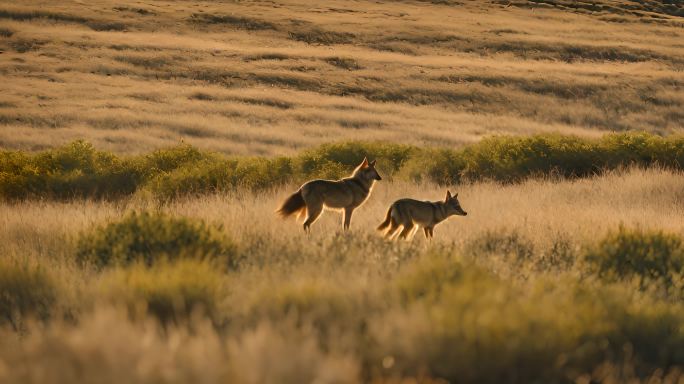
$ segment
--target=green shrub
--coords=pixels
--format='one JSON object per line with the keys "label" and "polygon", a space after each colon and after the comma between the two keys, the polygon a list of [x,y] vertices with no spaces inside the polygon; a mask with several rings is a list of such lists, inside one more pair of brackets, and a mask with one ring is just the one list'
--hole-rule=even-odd
{"label": "green shrub", "polygon": [[430,255],[416,263],[399,275],[393,287],[397,292],[402,303],[411,303],[420,300],[428,301],[438,299],[442,293],[442,289],[451,284],[468,278],[473,274],[461,262],[445,257],[438,255]]}
{"label": "green shrub", "polygon": [[312,178],[339,178],[349,175],[365,156],[378,160],[378,171],[389,180],[395,177],[416,181],[429,181],[441,184],[454,184],[467,180],[485,179],[506,182],[517,182],[529,177],[549,175],[564,177],[585,177],[601,171],[627,166],[659,166],[681,171],[684,163],[684,137],[674,136],[665,138],[646,133],[608,134],[599,140],[557,135],[538,135],[527,137],[491,137],[460,149],[444,148],[424,148],[398,144],[355,142],[326,144],[292,157],[262,158],[230,158],[182,145],[136,157],[118,157],[107,152],[97,151],[89,144],[81,141],[32,155],[14,151],[0,152],[0,197],[6,200],[42,197],[63,199],[77,197],[118,198],[145,189],[162,200],[193,194],[209,193],[243,187],[258,189],[269,188],[290,182],[300,183]]}
{"label": "green shrub", "polygon": [[186,144],[182,144],[168,149],[157,150],[149,154],[137,159],[137,165],[142,173],[149,177],[165,172],[170,172],[180,167],[190,164],[196,163],[202,160],[210,159],[211,155],[198,149]]}
{"label": "green shrub", "polygon": [[0,258],[0,325],[7,322],[16,328],[20,325],[20,321],[23,316],[29,315],[44,319],[49,316],[58,296],[56,281],[42,268],[10,261]]}
{"label": "green shrub", "polygon": [[109,153],[95,150],[91,144],[81,141],[77,141],[69,145],[32,156],[14,152],[0,152],[0,192],[5,199],[13,199],[29,197],[69,198],[78,197],[115,197],[129,195],[134,192],[142,176],[136,171],[130,162],[122,160]]}
{"label": "green shrub", "polygon": [[[390,176],[398,171],[411,156],[416,152],[416,148],[407,145],[361,142],[345,142],[339,143],[324,144],[317,148],[306,151],[296,157],[296,161],[299,166],[301,174],[305,176],[313,176],[330,175],[330,177],[340,177],[349,175],[354,168],[360,164],[364,157],[378,161],[377,167],[380,172],[385,172],[386,176]],[[330,167],[335,171],[329,171]]]}
{"label": "green shrub", "polygon": [[406,160],[400,170],[400,176],[414,182],[423,182],[421,181],[433,182],[444,185],[450,185],[457,184],[462,181],[463,173],[465,166],[465,160],[460,152],[444,148],[442,149],[423,149],[415,152],[408,162]]}
{"label": "green shrub", "polygon": [[195,311],[199,311],[213,319],[217,319],[224,276],[210,263],[186,259],[173,262],[161,262],[150,267],[140,264],[136,264],[123,268],[116,268],[103,277],[101,285],[101,294],[108,300],[116,304],[124,304],[136,317],[151,313],[163,323],[174,322],[185,319]]}
{"label": "green shrub", "polygon": [[271,159],[255,158],[240,159],[236,167],[232,169],[231,180],[233,186],[245,187],[252,189],[264,189],[283,184],[290,181],[295,171],[291,159],[283,157],[279,157]]}
{"label": "green shrub", "polygon": [[534,254],[534,246],[532,241],[515,231],[502,229],[497,231],[489,230],[484,232],[476,238],[469,242],[467,246],[467,250],[472,253],[472,256],[477,257],[482,254],[500,257],[515,264],[521,264],[531,259]]}
{"label": "green shrub", "polygon": [[155,176],[210,157],[210,155],[188,145],[182,145],[138,157],[122,158],[107,152],[95,150],[91,144],[83,141],[76,141],[62,147],[41,152],[34,155],[13,151],[0,151],[0,197],[9,200],[36,197],[45,197],[59,199],[79,197],[104,198],[114,198],[131,195],[149,180]]}
{"label": "green shrub", "polygon": [[79,262],[102,267],[112,265],[125,265],[135,263],[150,265],[161,259],[196,258],[202,259],[219,258],[231,266],[236,263],[236,246],[223,232],[222,227],[209,225],[200,220],[172,217],[162,213],[143,212],[132,212],[119,221],[110,223],[83,234],[78,241],[76,256]]}
{"label": "green shrub", "polygon": [[501,279],[479,267],[437,257],[410,266],[395,284],[400,293],[411,298],[404,311],[387,311],[377,318],[371,328],[372,348],[367,353],[371,365],[389,355],[395,363],[386,375],[407,377],[423,374],[444,379],[449,382],[517,383],[538,382],[571,382],[606,362],[619,363],[631,358],[640,377],[651,374],[656,367],[664,369],[684,364],[684,334],[681,325],[684,320],[684,309],[682,305],[654,299],[646,294],[633,291],[629,285],[613,286],[580,282],[569,276],[546,278],[537,276],[534,282],[522,284]]}
{"label": "green shrub", "polygon": [[266,318],[275,322],[284,320],[288,318],[294,318],[301,322],[307,322],[317,327],[321,331],[335,327],[352,327],[360,321],[361,316],[356,298],[347,291],[341,289],[337,286],[321,281],[297,281],[297,282],[281,284],[275,289],[262,290],[249,305],[249,317],[254,323]]}
{"label": "green shrub", "polygon": [[663,283],[667,288],[677,285],[682,288],[682,275],[684,271],[684,248],[680,237],[673,234],[668,234],[661,231],[646,231],[621,227],[617,232],[610,233],[595,246],[588,250],[585,258],[590,270],[602,278],[611,281],[631,280],[635,278],[639,281],[640,287],[644,287],[652,283]]}
{"label": "green shrub", "polygon": [[623,134],[607,135],[602,138],[597,148],[603,167],[610,168],[627,165],[632,165],[645,166],[654,164],[658,164],[665,167],[671,167],[677,169],[681,169],[684,164],[684,137],[676,136],[666,138],[646,133],[631,133],[629,134]]}
{"label": "green shrub", "polygon": [[160,174],[150,180],[147,184],[146,189],[152,193],[155,197],[163,200],[167,200],[182,196],[205,193],[217,192],[227,190],[230,186],[228,175],[230,169],[235,166],[236,162],[214,159],[206,159],[201,161],[181,166],[170,172]]}
{"label": "green shrub", "polygon": [[38,170],[33,167],[29,164],[30,156],[22,152],[8,151],[0,152],[0,195],[5,199],[13,199],[23,197],[29,194],[31,190],[37,188],[31,184],[40,184]]}
{"label": "green shrub", "polygon": [[255,189],[262,189],[282,184],[290,180],[294,172],[290,159],[286,158],[265,159],[261,158],[226,159],[214,157],[183,165],[170,172],[160,174],[149,181],[146,189],[152,193],[157,199],[166,200],[191,195],[222,192],[233,190],[239,187]]}
{"label": "green shrub", "polygon": [[528,137],[496,137],[488,138],[463,150],[462,155],[466,163],[461,176],[471,179],[484,178],[503,181],[515,181],[530,176],[557,173],[565,177],[578,176],[585,176],[597,171],[602,167],[601,162],[596,158],[591,141],[570,136],[552,135],[539,135]]}

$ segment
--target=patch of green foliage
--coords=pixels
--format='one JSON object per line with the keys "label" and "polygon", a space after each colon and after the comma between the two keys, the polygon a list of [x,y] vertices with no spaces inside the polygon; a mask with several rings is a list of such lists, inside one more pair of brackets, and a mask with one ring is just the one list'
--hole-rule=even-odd
{"label": "patch of green foliage", "polygon": [[120,158],[110,153],[96,150],[87,142],[77,141],[65,146],[31,155],[15,151],[5,151],[0,153],[0,194],[4,199],[39,198],[56,198],[61,199],[79,197],[116,197],[133,194],[143,178],[140,169],[130,160]]}
{"label": "patch of green foliage", "polygon": [[680,325],[684,319],[684,308],[632,289],[629,284],[612,285],[601,282],[578,281],[569,277],[540,277],[522,286],[506,280],[480,267],[453,257],[436,254],[421,259],[404,269],[394,282],[406,312],[389,311],[376,321],[377,327],[372,332],[377,358],[392,356],[395,363],[389,375],[414,376],[423,371],[450,382],[566,382],[607,362],[619,363],[626,358],[634,359],[639,374],[651,372],[652,367],[664,367],[684,364],[684,334]]}
{"label": "patch of green foliage", "polygon": [[176,322],[187,319],[193,312],[198,311],[213,318],[217,311],[223,280],[223,274],[212,265],[206,262],[185,259],[172,262],[162,262],[149,267],[141,264],[137,264],[124,268],[116,268],[103,277],[101,285],[102,294],[111,301],[118,304],[124,304],[134,316],[149,314],[153,315],[163,323]]}
{"label": "patch of green foliage", "polygon": [[600,277],[609,281],[618,281],[636,279],[639,285],[644,288],[652,284],[663,284],[667,289],[676,286],[680,289],[684,288],[682,280],[684,276],[684,247],[679,236],[658,231],[649,231],[630,229],[621,227],[618,231],[611,233],[588,251],[585,258],[591,270]]}
{"label": "patch of green foliage", "polygon": [[[677,292],[640,289],[640,276],[646,281],[677,281],[681,267],[682,237],[661,232],[621,228],[598,240],[594,246],[577,247],[578,260],[570,271],[547,269],[540,273],[533,272],[534,262],[550,249],[538,245],[530,249],[528,239],[516,232],[504,229],[487,232],[464,247],[432,245],[418,249],[405,244],[387,243],[378,237],[339,235],[315,252],[305,253],[302,261],[301,243],[277,238],[271,240],[278,249],[272,260],[226,273],[208,260],[181,258],[146,263],[144,257],[88,275],[95,289],[83,289],[84,302],[111,305],[124,309],[131,322],[146,324],[149,317],[159,321],[165,331],[189,325],[190,334],[209,325],[222,339],[197,340],[199,345],[219,340],[229,346],[264,323],[288,334],[304,331],[325,351],[350,351],[361,368],[361,376],[382,379],[425,376],[447,382],[518,383],[562,383],[603,376],[606,366],[629,369],[629,378],[646,378],[660,371],[663,375],[684,365],[684,303]],[[4,284],[22,273],[0,262],[0,294]],[[25,297],[44,297],[55,285],[32,288],[34,278],[20,277],[22,285],[39,292]],[[77,320],[88,317],[88,305],[74,310]],[[271,338],[261,337],[263,348],[270,350],[274,345]],[[565,241],[559,236],[553,247]],[[392,259],[401,259],[394,265],[387,261]]]}
{"label": "patch of green foliage", "polygon": [[478,237],[472,240],[468,247],[471,252],[480,255],[492,255],[504,258],[512,264],[520,264],[531,259],[534,253],[534,246],[531,241],[518,233],[514,231],[513,232],[503,229],[496,231],[486,231]]}
{"label": "patch of green foliage", "polygon": [[242,321],[246,324],[257,322],[264,318],[285,321],[286,319],[295,320],[301,323],[309,323],[315,326],[318,332],[326,333],[345,330],[349,331],[362,325],[365,317],[370,309],[364,302],[357,297],[339,289],[334,283],[311,279],[301,279],[297,281],[280,285],[275,289],[268,289],[260,291],[248,305],[249,309]]}
{"label": "patch of green foliage", "polygon": [[230,267],[236,262],[236,246],[224,233],[221,227],[207,224],[200,220],[174,217],[161,213],[144,212],[132,212],[119,221],[104,225],[82,234],[78,241],[76,257],[80,263],[93,265],[99,268],[107,266],[140,263],[150,266],[157,262],[185,258],[208,259],[221,259]]}
{"label": "patch of green foliage", "polygon": [[662,137],[646,133],[608,134],[597,140],[559,135],[539,135],[527,137],[504,136],[487,138],[478,143],[457,149],[445,148],[425,148],[398,144],[355,142],[326,144],[291,157],[260,158],[254,157],[229,157],[183,145],[139,156],[120,157],[110,153],[96,150],[86,142],[78,141],[62,147],[33,154],[15,151],[0,151],[0,198],[7,200],[34,198],[64,199],[77,197],[116,198],[146,191],[159,199],[165,200],[187,195],[227,191],[240,187],[263,189],[294,181],[301,182],[313,178],[339,178],[347,175],[366,157],[379,160],[377,167],[383,176],[416,181],[424,180],[448,185],[470,180],[493,180],[503,182],[516,182],[530,177],[552,175],[569,178],[589,176],[607,170],[628,166],[658,166],[681,171],[684,161],[684,136]]}
{"label": "patch of green foliage", "polygon": [[277,158],[271,159],[259,158],[226,159],[215,156],[215,157],[185,164],[169,172],[160,173],[146,184],[145,190],[152,193],[158,199],[167,200],[183,196],[211,193],[232,190],[239,187],[257,189],[262,189],[286,183],[294,173],[291,159],[285,158]]}
{"label": "patch of green foliage", "polygon": [[39,267],[15,262],[5,259],[0,259],[0,324],[9,323],[15,328],[19,327],[22,316],[34,316],[40,319],[45,319],[50,315],[53,306],[57,300],[58,291],[57,283],[47,271]]}

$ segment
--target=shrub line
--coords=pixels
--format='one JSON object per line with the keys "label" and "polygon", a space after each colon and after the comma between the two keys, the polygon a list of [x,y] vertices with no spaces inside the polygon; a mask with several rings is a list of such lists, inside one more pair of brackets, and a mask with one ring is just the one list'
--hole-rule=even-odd
{"label": "shrub line", "polygon": [[606,134],[601,139],[589,139],[557,134],[537,135],[524,137],[496,136],[459,148],[420,147],[409,145],[373,142],[347,142],[326,144],[288,157],[234,157],[203,150],[185,144],[136,156],[121,156],[95,149],[89,142],[77,141],[61,147],[40,152],[0,151],[0,200],[19,200],[35,198],[66,199],[83,197],[113,199],[146,192],[161,201],[189,195],[220,192],[238,188],[263,189],[276,187],[293,181],[301,182],[311,178],[337,178],[348,174],[364,156],[378,159],[378,168],[390,179],[433,182],[444,185],[481,180],[490,180],[507,183],[523,181],[528,178],[552,176],[566,178],[588,177],[602,172],[627,167],[660,167],[680,171],[684,162],[684,136],[663,137],[647,133]]}

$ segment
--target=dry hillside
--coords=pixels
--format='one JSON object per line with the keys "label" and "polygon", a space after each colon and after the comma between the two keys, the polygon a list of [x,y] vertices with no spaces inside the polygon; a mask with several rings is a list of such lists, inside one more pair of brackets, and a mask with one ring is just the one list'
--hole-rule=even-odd
{"label": "dry hillside", "polygon": [[644,130],[666,135],[683,128],[684,10],[681,1],[576,1],[564,0],[430,1],[104,1],[90,1],[0,1],[0,72],[3,90],[0,94],[0,148],[37,150],[84,137],[100,148],[124,153],[145,151],[184,141],[200,147],[236,154],[279,154],[333,140],[363,139],[434,145],[459,145],[493,133],[524,134],[553,131],[594,137],[608,131]]}

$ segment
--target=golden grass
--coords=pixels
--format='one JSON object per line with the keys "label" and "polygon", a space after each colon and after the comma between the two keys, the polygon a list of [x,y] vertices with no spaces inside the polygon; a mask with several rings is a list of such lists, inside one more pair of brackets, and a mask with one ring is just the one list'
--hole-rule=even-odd
{"label": "golden grass", "polygon": [[[469,216],[452,218],[436,227],[434,240],[428,243],[419,232],[411,242],[386,242],[374,230],[392,200],[406,196],[434,200],[443,197],[444,187],[380,181],[366,204],[355,212],[351,232],[342,234],[340,213],[325,212],[308,237],[294,221],[277,220],[273,210],[295,186],[257,193],[241,190],[226,194],[184,199],[160,206],[148,200],[2,203],[0,222],[0,256],[6,262],[40,265],[59,286],[57,298],[45,330],[18,316],[19,328],[29,335],[19,342],[14,332],[4,332],[8,342],[0,351],[0,382],[68,382],[78,375],[136,382],[165,382],[229,380],[236,382],[354,382],[403,376],[452,377],[459,361],[437,355],[420,340],[451,343],[457,329],[475,327],[483,332],[519,332],[523,346],[531,342],[524,330],[528,311],[536,311],[541,326],[578,327],[558,318],[558,313],[543,306],[567,305],[576,310],[579,318],[598,316],[605,296],[620,300],[634,293],[630,285],[608,288],[587,279],[582,257],[585,249],[618,227],[662,230],[684,237],[682,194],[684,175],[668,171],[631,169],[582,180],[529,180],[517,185],[478,183],[454,187]],[[238,270],[223,271],[187,261],[163,273],[164,264],[148,270],[140,266],[96,272],[75,263],[76,239],[101,223],[115,221],[133,209],[159,209],[174,216],[189,217],[223,225],[244,260]],[[443,318],[443,300],[473,301],[473,316],[484,316],[481,320]],[[648,310],[649,327],[668,321],[659,304],[650,304],[646,297],[634,299],[637,313]],[[564,342],[542,332],[528,348],[513,347],[514,340],[487,341],[530,352]],[[599,378],[603,369],[621,377],[616,371],[631,366],[631,362],[608,361],[585,376]],[[485,370],[461,368],[464,381],[489,378]],[[469,269],[446,272],[453,267],[452,256],[469,262]],[[511,374],[511,365],[501,360],[490,369]],[[505,290],[508,304],[499,303],[502,284],[513,284]],[[395,286],[406,295],[407,299],[395,299]],[[494,291],[476,301],[479,289]],[[573,293],[581,284],[592,294]],[[538,368],[519,368],[535,377]],[[642,378],[655,374],[647,370],[633,375]],[[510,319],[499,325],[489,320],[501,317]],[[155,323],[156,316],[167,322],[163,329]],[[415,365],[422,361],[430,366],[427,371]],[[426,289],[437,289],[428,296],[418,293]],[[194,311],[187,303],[202,302]],[[475,353],[464,345],[463,354]],[[431,267],[443,272],[432,276]],[[368,323],[368,330],[355,328]],[[41,370],[28,369],[39,363]],[[443,293],[455,288],[453,296]]]}
{"label": "golden grass", "polygon": [[[655,170],[633,170],[628,172],[616,171],[605,176],[572,181],[530,180],[518,185],[501,185],[497,183],[478,183],[449,188],[454,192],[458,192],[463,208],[471,214],[465,218],[453,218],[436,228],[434,243],[464,242],[482,232],[503,229],[517,231],[541,244],[560,233],[570,235],[579,242],[586,242],[621,224],[646,228],[660,228],[684,234],[681,200],[684,196],[680,189],[684,179],[681,174]],[[297,186],[290,186],[273,192],[257,193],[241,190],[229,194],[213,195],[179,200],[162,206],[163,210],[173,214],[198,218],[223,225],[227,233],[237,239],[261,236],[296,244],[313,244],[330,239],[330,233],[341,232],[341,214],[334,212],[325,212],[316,224],[310,239],[294,221],[284,222],[276,220],[274,212],[279,204]],[[70,202],[41,202],[3,203],[2,239],[0,249],[5,254],[29,254],[39,250],[46,255],[55,254],[65,244],[54,239],[91,228],[94,224],[118,217],[131,209],[154,208],[155,204],[146,200],[126,200],[118,202],[77,201]],[[422,185],[400,182],[378,182],[368,202],[354,214],[351,232],[355,236],[364,236],[382,220],[389,204],[398,198],[411,196],[417,199],[438,200],[444,197],[445,189],[430,184]],[[423,243],[421,234],[416,242]]]}
{"label": "golden grass", "polygon": [[124,152],[140,152],[173,144],[182,139],[195,145],[236,154],[280,154],[329,141],[359,138],[434,145],[459,145],[493,133],[531,134],[550,131],[592,136],[614,130],[646,130],[664,134],[682,131],[682,51],[680,22],[672,8],[609,2],[592,12],[580,3],[547,1],[554,5],[513,3],[514,7],[471,1],[456,4],[420,2],[385,3],[332,1],[313,5],[309,2],[287,1],[279,5],[255,3],[171,2],[127,3],[103,1],[85,4],[79,2],[4,4],[0,10],[2,60],[3,94],[0,98],[0,147],[38,150],[84,137],[101,148]]}
{"label": "golden grass", "polygon": [[[395,181],[378,182],[368,202],[354,213],[351,231],[343,233],[340,213],[326,211],[306,236],[298,222],[277,220],[273,210],[298,186],[293,184],[254,191],[243,188],[161,202],[143,194],[116,200],[0,201],[0,383],[190,383],[411,383],[476,382],[683,383],[684,350],[684,269],[680,265],[684,232],[684,174],[673,170],[628,168],[580,179],[531,178],[511,185],[480,181],[450,187],[470,215],[450,219],[436,227],[434,240],[427,242],[419,231],[410,242],[386,242],[375,229],[393,200],[404,197],[432,200],[443,198],[445,186]],[[553,132],[594,138],[612,131],[636,130],[668,135],[684,132],[684,58],[682,5],[663,2],[542,0],[356,2],[287,0],[278,2],[44,1],[0,3],[0,148],[36,151],[84,138],[100,149],[123,153],[143,153],[184,141],[200,148],[241,155],[280,155],[334,141],[358,140],[455,147],[494,134],[524,135]],[[122,220],[133,209],[195,219],[220,230],[235,247],[236,264],[187,256],[183,260],[97,267],[76,260],[85,235],[94,234],[116,243],[118,235],[135,239],[125,225],[111,238],[98,227]],[[668,243],[651,258],[667,268],[667,288],[658,276],[629,273],[615,275],[611,262],[602,264],[613,280],[603,279],[586,255],[609,256],[619,227],[648,247],[649,236]],[[639,254],[630,254],[619,268],[639,268]],[[179,228],[170,220],[159,232],[171,233]]]}

